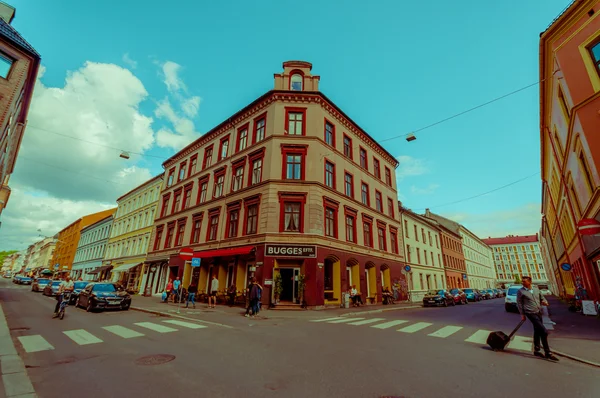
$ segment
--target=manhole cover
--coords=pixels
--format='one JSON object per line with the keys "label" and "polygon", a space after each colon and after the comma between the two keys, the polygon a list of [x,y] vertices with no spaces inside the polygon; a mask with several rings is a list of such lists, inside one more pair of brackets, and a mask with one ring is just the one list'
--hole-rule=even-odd
{"label": "manhole cover", "polygon": [[138,365],[148,366],[159,365],[172,361],[176,358],[174,355],[162,354],[155,355],[145,356],[137,359],[135,362]]}

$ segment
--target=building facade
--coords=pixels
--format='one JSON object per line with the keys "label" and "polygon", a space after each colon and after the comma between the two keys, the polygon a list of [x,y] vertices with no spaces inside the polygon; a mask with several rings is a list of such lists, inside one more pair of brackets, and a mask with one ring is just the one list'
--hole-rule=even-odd
{"label": "building facade", "polygon": [[[145,283],[149,270],[143,267],[149,247],[150,237],[152,232],[157,209],[157,205],[163,181],[163,175],[161,174],[139,186],[117,199],[118,206],[112,232],[108,244],[108,248],[103,263],[104,269],[112,271],[112,280],[121,284],[130,290],[143,292],[149,285],[152,293],[159,293],[160,271],[156,277],[148,280],[148,284]],[[163,272],[166,276],[167,267],[165,266]],[[139,287],[142,281],[144,288]]]}
{"label": "building facade", "polygon": [[439,227],[441,234],[442,256],[443,257],[447,288],[459,288],[461,289],[470,287],[468,277],[461,235],[441,225]]}
{"label": "building facade", "polygon": [[[319,77],[311,74],[312,64],[300,60],[283,63],[284,73],[276,74],[274,88],[180,151],[164,163],[166,172],[148,260],[150,267],[156,270],[163,264],[169,266],[168,278],[182,277],[184,288],[193,280],[206,292],[211,275],[218,277],[221,292],[233,284],[242,291],[253,275],[264,285],[263,302],[267,304],[276,301],[299,304],[301,300],[308,306],[340,305],[343,293],[355,284],[366,302],[381,302],[381,286],[407,285],[402,270],[405,250],[399,244],[401,229],[397,198],[395,170],[399,163],[318,89]],[[193,267],[178,255],[183,247],[189,247],[202,265]]]}
{"label": "building facade", "polygon": [[27,116],[40,63],[40,56],[35,50],[11,25],[15,15],[15,9],[4,2],[0,2],[0,214],[7,205],[10,195],[9,178],[13,171],[27,121]]}
{"label": "building facade", "polygon": [[493,250],[495,267],[498,285],[506,285],[511,284],[521,280],[523,276],[531,276],[533,283],[542,288],[549,288],[548,271],[542,257],[542,252],[540,247],[538,234],[534,235],[518,236],[510,235],[506,237],[496,238],[488,238],[482,240]]}
{"label": "building facade", "polygon": [[405,261],[411,268],[407,275],[411,301],[421,301],[424,295],[428,290],[435,289],[442,289],[446,288],[446,282],[440,237],[440,229],[431,221],[407,209],[400,207],[403,236],[405,247]]}
{"label": "building facade", "polygon": [[540,86],[540,116],[542,194],[542,236],[555,259],[557,280],[560,285],[559,294],[572,297],[578,287],[585,290],[589,299],[600,300],[600,235],[590,236],[579,231],[577,225],[582,220],[595,220],[600,223],[600,143],[598,110],[600,105],[600,0],[581,0],[572,3],[540,36],[540,78],[543,82]]}
{"label": "building facade", "polygon": [[82,230],[92,224],[113,214],[117,209],[111,209],[84,216],[80,218],[59,232],[56,247],[52,259],[52,264],[55,271],[69,272],[71,270],[79,242]]}
{"label": "building facade", "polygon": [[56,245],[56,239],[52,237],[48,237],[29,246],[27,250],[27,256],[25,260],[26,267],[32,271],[39,271],[51,268],[51,261],[54,249]]}
{"label": "building facade", "polygon": [[114,214],[112,214],[82,229],[79,241],[71,271],[71,276],[76,279],[91,280],[98,280],[99,275],[98,268],[102,266],[102,261],[106,252],[107,245],[114,219]]}

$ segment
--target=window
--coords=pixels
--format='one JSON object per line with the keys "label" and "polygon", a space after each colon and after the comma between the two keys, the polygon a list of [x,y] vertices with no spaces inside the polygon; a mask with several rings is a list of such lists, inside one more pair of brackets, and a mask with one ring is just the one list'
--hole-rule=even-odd
{"label": "window", "polygon": [[209,177],[207,176],[199,180],[199,187],[198,200],[198,204],[200,204],[206,202],[207,198],[208,183]]}
{"label": "window", "polygon": [[239,201],[237,207],[230,209],[228,215],[228,219],[226,235],[228,238],[232,238],[238,236],[239,214]]}
{"label": "window", "polygon": [[193,224],[191,238],[190,243],[198,243],[199,241],[201,228],[202,220],[202,214],[199,216],[195,216],[193,220]]}
{"label": "window", "polygon": [[185,221],[181,222],[178,222],[178,226],[177,233],[175,241],[175,246],[181,246],[183,243],[183,239],[185,231]]}
{"label": "window", "polygon": [[428,261],[427,252],[428,251],[424,250],[424,255],[425,265],[428,265]]}
{"label": "window", "polygon": [[418,248],[416,249],[417,253],[417,261],[420,265],[421,261],[420,252],[420,248]]}
{"label": "window", "polygon": [[427,243],[427,241],[424,228],[421,228],[422,235],[422,239],[423,243]]}
{"label": "window", "polygon": [[163,196],[163,202],[161,212],[160,218],[166,216],[170,199],[170,193],[168,194]]}
{"label": "window", "polygon": [[188,178],[196,173],[197,164],[197,160],[198,156],[197,154],[193,156],[192,156],[190,160],[190,165],[188,173]]}
{"label": "window", "polygon": [[234,168],[234,172],[232,184],[232,191],[235,192],[243,188],[244,167],[245,169],[244,165],[241,166],[238,166]]}
{"label": "window", "polygon": [[183,190],[179,189],[174,193],[174,200],[173,207],[171,213],[175,213],[181,210],[181,203],[182,191]]}
{"label": "window", "polygon": [[219,209],[209,213],[209,227],[207,233],[207,241],[212,241],[217,239],[218,233],[218,228],[220,212],[220,209]]}
{"label": "window", "polygon": [[378,244],[379,250],[381,250],[386,251],[387,249],[386,235],[385,230],[385,226],[380,226],[379,224],[377,228],[378,230]]}
{"label": "window", "polygon": [[356,243],[356,215],[357,215],[356,211],[351,210],[347,208],[345,210],[345,219],[346,237],[346,241]]}
{"label": "window", "polygon": [[408,262],[411,262],[411,249],[410,245],[407,245],[407,249],[406,250]]}
{"label": "window", "polygon": [[344,155],[349,158],[352,159],[352,142],[350,138],[346,135],[344,135],[343,141],[343,145]]}
{"label": "window", "polygon": [[376,178],[381,179],[381,175],[380,164],[379,160],[375,158],[373,158],[374,172],[374,174]]}
{"label": "window", "polygon": [[353,198],[353,190],[354,192],[353,185],[353,177],[350,173],[346,172],[345,175],[344,179],[345,185],[345,195],[349,197]]}
{"label": "window", "polygon": [[368,218],[363,215],[363,231],[364,245],[368,247],[373,247],[373,242],[372,219]]}
{"label": "window", "polygon": [[252,162],[251,185],[257,184],[257,183],[261,182],[262,178],[262,158],[258,159],[257,159]]}
{"label": "window", "polygon": [[256,143],[262,141],[265,137],[266,116],[261,116],[256,119],[255,118],[254,131],[254,137],[253,142]]}
{"label": "window", "polygon": [[306,200],[306,193],[279,192],[280,212],[280,232],[304,232],[304,207]]}
{"label": "window", "polygon": [[584,176],[586,183],[586,184],[592,193],[594,190],[595,186],[593,182],[592,176],[589,170],[588,164],[584,154],[583,150],[580,150],[578,158],[580,165],[580,167]]}
{"label": "window", "polygon": [[7,56],[3,54],[0,54],[0,76],[5,79],[7,79],[9,73],[14,62],[14,61]]}
{"label": "window", "polygon": [[306,109],[302,108],[286,108],[286,125],[285,129],[288,135],[305,135],[305,119]]}
{"label": "window", "polygon": [[222,196],[224,192],[224,184],[225,172],[225,168],[221,168],[221,169],[215,172],[215,183],[213,195],[214,198],[218,198]]}
{"label": "window", "polygon": [[362,203],[368,206],[370,205],[369,190],[368,186],[366,183],[362,183],[361,186],[361,199]]}
{"label": "window", "polygon": [[394,206],[394,202],[392,198],[388,198],[387,200],[388,204],[388,212],[389,216],[393,218],[395,217]]}
{"label": "window", "polygon": [[300,73],[296,73],[291,76],[290,81],[290,89],[294,91],[303,91],[303,77]]}
{"label": "window", "polygon": [[[439,236],[435,235],[436,248],[440,249],[439,248],[439,244],[438,237]],[[461,251],[459,250],[457,249],[457,251]]]}
{"label": "window", "polygon": [[390,227],[390,237],[391,249],[392,253],[397,254],[398,254],[398,244],[397,229],[393,228]]}
{"label": "window", "polygon": [[432,232],[428,231],[428,237],[430,246],[433,246],[433,242],[431,233]]}
{"label": "window", "polygon": [[335,147],[335,126],[331,123],[329,121],[325,120],[325,124],[324,139],[327,144],[333,147]]}
{"label": "window", "polygon": [[283,179],[298,180],[305,180],[305,158],[307,151],[307,145],[282,145],[283,164],[282,177]]}
{"label": "window", "polygon": [[248,136],[248,124],[245,125],[245,126],[239,129],[238,128],[238,133],[236,147],[236,152],[242,151],[247,148]]}
{"label": "window", "polygon": [[335,165],[332,163],[326,160],[325,163],[325,185],[333,189],[335,189]]}
{"label": "window", "polygon": [[193,185],[189,185],[184,188],[184,198],[183,209],[185,209],[189,208],[191,204],[191,200]]}
{"label": "window", "polygon": [[367,153],[365,149],[361,147],[359,151],[360,153],[360,166],[365,169],[368,170],[368,166]]}
{"label": "window", "polygon": [[253,204],[246,204],[246,223],[245,234],[248,235],[257,233],[258,211],[258,204],[257,203]]}
{"label": "window", "polygon": [[431,260],[433,266],[435,266],[434,255],[434,253],[432,252],[430,252]]}
{"label": "window", "polygon": [[219,153],[219,160],[226,158],[228,156],[229,142],[229,137],[224,137],[226,138],[221,139]]}
{"label": "window", "polygon": [[178,179],[178,183],[186,178],[186,170],[187,166],[186,162],[184,162],[180,164],[179,174]]}
{"label": "window", "polygon": [[593,45],[589,47],[589,51],[595,66],[599,74],[600,72],[600,41],[596,41]]}
{"label": "window", "polygon": [[336,209],[329,207],[325,207],[325,236],[337,238],[337,230]]}
{"label": "window", "polygon": [[167,234],[164,248],[170,248],[172,244],[173,237],[175,228],[174,221],[173,223],[167,226]]}
{"label": "window", "polygon": [[205,149],[203,164],[203,169],[205,169],[211,166],[212,165],[213,145],[211,145]]}
{"label": "window", "polygon": [[414,232],[415,238],[415,239],[418,243],[419,239],[418,234],[418,229],[416,225],[413,225]]}
{"label": "window", "polygon": [[385,167],[385,181],[387,185],[391,187],[392,185],[391,172],[389,168],[387,167]]}
{"label": "window", "polygon": [[376,204],[376,210],[379,212],[383,212],[382,196],[381,192],[377,191],[375,192]]}
{"label": "window", "polygon": [[[174,182],[174,178],[175,168],[172,168],[169,172],[169,173],[167,181],[167,187],[168,187],[172,186]],[[127,212],[127,209],[126,210]]]}
{"label": "window", "polygon": [[404,220],[404,224],[405,234],[406,238],[409,238],[408,224],[407,220]]}

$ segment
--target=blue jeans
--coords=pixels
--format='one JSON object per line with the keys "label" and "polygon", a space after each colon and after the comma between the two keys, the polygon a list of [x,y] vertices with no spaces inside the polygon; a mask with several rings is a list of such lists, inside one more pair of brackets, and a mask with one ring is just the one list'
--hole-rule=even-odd
{"label": "blue jeans", "polygon": [[259,301],[258,299],[254,299],[252,300],[251,301],[251,306],[252,314],[254,315],[258,314],[259,310]]}
{"label": "blue jeans", "polygon": [[190,302],[195,306],[195,294],[197,293],[188,293],[188,295],[186,303],[186,308]]}

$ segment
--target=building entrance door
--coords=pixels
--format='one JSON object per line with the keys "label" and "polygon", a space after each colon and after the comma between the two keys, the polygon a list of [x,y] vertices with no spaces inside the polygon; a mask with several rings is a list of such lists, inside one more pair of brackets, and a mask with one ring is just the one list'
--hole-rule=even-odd
{"label": "building entrance door", "polygon": [[300,273],[300,268],[280,268],[280,272],[282,279],[282,285],[283,289],[280,297],[280,301],[293,302],[297,302],[298,298],[298,277]]}

